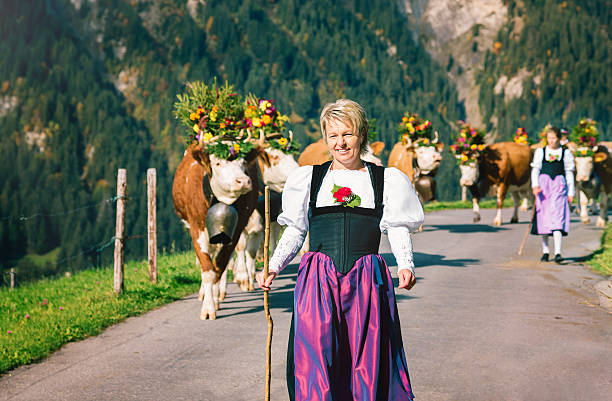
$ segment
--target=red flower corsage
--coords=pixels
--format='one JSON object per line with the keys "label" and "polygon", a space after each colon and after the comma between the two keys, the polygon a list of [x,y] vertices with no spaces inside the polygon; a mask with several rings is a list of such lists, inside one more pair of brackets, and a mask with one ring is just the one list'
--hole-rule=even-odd
{"label": "red flower corsage", "polygon": [[360,197],[352,192],[352,190],[348,187],[341,187],[334,184],[334,186],[332,190],[332,194],[336,201],[336,202],[343,206],[348,207],[355,207],[360,205]]}

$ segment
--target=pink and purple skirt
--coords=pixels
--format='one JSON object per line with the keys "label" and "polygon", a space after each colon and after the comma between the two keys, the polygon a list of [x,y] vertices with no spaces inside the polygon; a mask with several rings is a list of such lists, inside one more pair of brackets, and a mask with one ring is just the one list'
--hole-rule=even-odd
{"label": "pink and purple skirt", "polygon": [[298,272],[294,298],[294,311],[288,353],[287,376],[290,399],[300,401],[338,401],[351,400],[372,401],[413,399],[407,365],[404,353],[399,319],[392,280],[384,259],[379,255],[372,254],[361,257],[346,275],[337,272],[330,257],[320,252],[309,252],[302,257]]}

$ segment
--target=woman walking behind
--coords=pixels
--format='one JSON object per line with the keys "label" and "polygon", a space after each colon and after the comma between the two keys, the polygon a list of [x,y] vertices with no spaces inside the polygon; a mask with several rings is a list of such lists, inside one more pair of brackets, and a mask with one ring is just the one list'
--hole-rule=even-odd
{"label": "woman walking behind", "polygon": [[536,149],[532,163],[532,173],[531,177],[533,193],[536,199],[536,210],[535,219],[532,225],[532,234],[542,236],[542,261],[548,261],[550,253],[549,242],[549,237],[553,236],[554,250],[554,261],[558,263],[562,262],[561,249],[562,236],[568,235],[570,223],[570,214],[569,205],[573,200],[575,194],[574,173],[574,158],[570,150],[560,144],[562,133],[558,127],[551,127],[546,134],[547,145],[543,148]]}
{"label": "woman walking behind", "polygon": [[287,382],[290,399],[301,401],[332,401],[358,400],[362,401],[413,400],[403,345],[392,279],[384,260],[378,253],[381,232],[386,233],[398,265],[399,288],[410,289],[415,283],[410,232],[418,229],[424,218],[422,207],[409,178],[395,168],[386,168],[363,162],[360,157],[366,152],[368,125],[363,107],[353,101],[341,99],[324,107],[320,117],[321,131],[333,160],[318,166],[305,166],[298,169],[288,178],[282,196],[282,212],[277,221],[287,226],[270,261],[270,275],[265,283],[261,273],[257,275],[257,281],[264,290],[269,290],[272,280],[293,258],[302,246],[306,233],[310,233],[310,252],[303,255],[298,270],[294,296],[294,308],[287,354]]}

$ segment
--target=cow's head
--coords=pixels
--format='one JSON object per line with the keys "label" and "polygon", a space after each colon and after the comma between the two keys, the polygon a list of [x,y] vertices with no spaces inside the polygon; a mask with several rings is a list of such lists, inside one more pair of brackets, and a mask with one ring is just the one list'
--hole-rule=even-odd
{"label": "cow's head", "polygon": [[252,190],[252,183],[248,173],[248,167],[247,160],[240,158],[232,160],[226,160],[214,155],[209,155],[210,160],[211,176],[210,182],[211,188],[216,198],[220,201],[229,205],[233,204],[238,198]]}
{"label": "cow's head", "polygon": [[215,197],[220,201],[229,205],[233,204],[239,197],[251,191],[252,187],[251,179],[248,174],[249,167],[258,155],[259,149],[254,149],[248,154],[246,158],[238,158],[231,160],[224,159],[213,154],[209,154],[197,145],[190,148],[190,149],[195,160],[201,164],[210,178],[210,187]]}
{"label": "cow's head", "polygon": [[592,173],[593,169],[594,162],[593,160],[593,156],[581,156],[575,157],[576,173],[576,180],[583,182],[588,181]]}
{"label": "cow's head", "polygon": [[264,150],[268,159],[266,163],[261,157],[260,162],[260,171],[261,171],[264,184],[268,186],[273,190],[277,192],[282,192],[288,176],[291,172],[299,167],[293,155],[286,153],[279,149],[269,147]]}
{"label": "cow's head", "polygon": [[473,185],[478,182],[479,176],[479,169],[478,160],[470,163],[460,165],[461,178],[460,179],[460,185],[463,186],[469,187]]}
{"label": "cow's head", "polygon": [[381,153],[385,146],[384,142],[378,141],[373,142],[367,146],[367,152],[361,156],[362,160],[370,162],[380,166],[382,166],[382,162],[379,157]]}
{"label": "cow's head", "polygon": [[420,170],[420,174],[428,174],[437,170],[440,165],[442,159],[441,152],[444,146],[444,143],[438,143],[434,146],[417,146],[414,151],[416,155],[417,164]]}

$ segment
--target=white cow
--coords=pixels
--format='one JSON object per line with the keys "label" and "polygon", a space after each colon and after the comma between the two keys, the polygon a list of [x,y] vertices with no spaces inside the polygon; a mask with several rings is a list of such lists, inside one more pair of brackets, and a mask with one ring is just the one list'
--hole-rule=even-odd
{"label": "white cow", "polygon": [[[263,240],[264,230],[264,219],[260,212],[256,209],[251,215],[247,224],[236,246],[236,258],[234,264],[234,276],[235,280],[243,291],[253,290],[256,268],[256,259],[258,251]],[[299,167],[293,156],[285,153],[278,149],[270,148],[266,148],[265,151],[268,156],[270,161],[269,165],[259,163],[264,184],[270,187],[273,192],[282,193],[286,181],[289,174]],[[282,227],[275,221],[271,221],[270,226],[270,255],[274,252],[278,239]]]}

